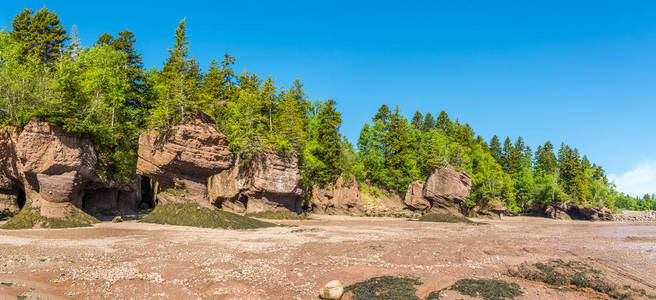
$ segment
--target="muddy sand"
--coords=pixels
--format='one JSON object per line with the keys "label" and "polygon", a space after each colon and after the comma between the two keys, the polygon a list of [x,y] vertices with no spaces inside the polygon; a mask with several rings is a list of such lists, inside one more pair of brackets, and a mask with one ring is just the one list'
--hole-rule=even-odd
{"label": "muddy sand", "polygon": [[[241,231],[147,224],[130,221],[116,224],[104,222],[89,228],[9,231],[0,229],[0,299],[14,299],[18,296],[45,299],[316,299],[318,291],[328,281],[338,278],[345,286],[377,276],[396,275],[419,278],[423,285],[417,286],[418,296],[424,297],[432,291],[448,287],[463,278],[499,279],[520,284],[525,294],[517,299],[567,299],[604,298],[599,294],[555,289],[540,283],[509,277],[505,271],[524,262],[543,262],[554,259],[583,261],[605,272],[619,284],[627,284],[656,295],[656,225],[603,222],[561,221],[540,218],[518,217],[501,220],[486,221],[487,225],[474,225],[419,222],[402,219],[329,216],[313,216],[311,221],[278,221],[291,226]],[[442,293],[444,299],[465,298],[452,290]]]}

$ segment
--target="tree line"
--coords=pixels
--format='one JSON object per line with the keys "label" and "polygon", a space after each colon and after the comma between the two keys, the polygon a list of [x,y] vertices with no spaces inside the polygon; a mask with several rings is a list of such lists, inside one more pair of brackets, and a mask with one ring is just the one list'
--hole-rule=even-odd
{"label": "tree line", "polygon": [[449,165],[469,173],[473,182],[473,193],[465,204],[469,207],[487,205],[491,200],[505,203],[512,212],[524,212],[540,206],[561,202],[636,209],[655,209],[653,195],[638,200],[616,192],[601,166],[592,163],[575,148],[562,144],[558,150],[548,141],[533,152],[520,136],[514,143],[508,137],[502,143],[497,135],[487,142],[468,125],[452,120],[444,110],[435,117],[430,113],[416,112],[410,121],[405,118],[399,108],[382,105],[369,123],[365,123],[355,146],[340,133],[342,119],[335,100],[309,101],[299,78],[287,86],[277,85],[271,76],[263,77],[245,71],[238,73],[233,69],[236,59],[228,53],[213,61],[204,72],[190,52],[185,20],[180,21],[175,31],[172,46],[161,68],[146,70],[136,46],[136,37],[130,30],[124,30],[115,34],[103,33],[93,45],[83,47],[78,40],[75,26],[69,36],[56,13],[43,8],[37,11],[26,9],[14,17],[10,30],[0,31],[0,126],[23,126],[33,117],[60,124],[68,131],[89,135],[95,143],[98,154],[98,175],[120,183],[130,182],[135,176],[139,132],[150,129],[165,131],[201,113],[212,116],[242,163],[246,163],[258,153],[265,152],[297,156],[305,186],[332,186],[340,176],[355,177],[361,183],[389,193],[403,194],[411,182],[426,179],[434,169]]}

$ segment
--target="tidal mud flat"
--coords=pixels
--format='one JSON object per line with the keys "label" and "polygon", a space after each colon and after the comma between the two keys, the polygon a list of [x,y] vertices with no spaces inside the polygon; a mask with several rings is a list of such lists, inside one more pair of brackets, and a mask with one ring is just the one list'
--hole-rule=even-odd
{"label": "tidal mud flat", "polygon": [[[105,299],[317,299],[319,290],[328,282],[337,279],[347,286],[375,277],[392,276],[417,279],[416,296],[423,299],[432,293],[443,299],[469,298],[448,288],[461,279],[492,279],[519,284],[522,294],[514,299],[602,299],[611,297],[590,288],[557,288],[547,283],[514,276],[511,271],[522,265],[530,265],[558,260],[585,264],[598,271],[609,281],[621,287],[628,286],[637,291],[632,298],[641,299],[656,294],[656,226],[645,224],[625,224],[613,222],[566,221],[527,217],[514,217],[501,220],[480,220],[484,225],[419,222],[405,219],[332,216],[311,216],[311,220],[275,221],[289,226],[249,230],[225,230],[138,223],[134,221],[119,223],[104,222],[85,228],[44,230],[40,229],[14,231],[0,230],[0,298],[78,299],[82,298]],[[354,295],[350,291],[341,299],[352,299]]]}

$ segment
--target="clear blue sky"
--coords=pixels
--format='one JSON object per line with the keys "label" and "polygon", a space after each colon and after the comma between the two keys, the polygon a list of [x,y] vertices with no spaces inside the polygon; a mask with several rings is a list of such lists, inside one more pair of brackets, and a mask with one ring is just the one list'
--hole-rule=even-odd
{"label": "clear blue sky", "polygon": [[180,18],[187,17],[191,51],[204,67],[227,51],[237,57],[237,69],[273,76],[279,84],[287,85],[298,75],[304,82],[311,99],[336,99],[343,116],[342,132],[352,141],[356,141],[362,124],[368,121],[382,103],[398,104],[409,118],[416,109],[435,114],[444,109],[454,118],[470,123],[477,132],[488,139],[494,134],[514,139],[521,134],[532,147],[549,139],[558,146],[563,141],[575,147],[619,177],[627,172],[645,169],[654,181],[643,183],[656,191],[656,1],[362,1],[211,1],[157,1],[149,2],[115,0],[74,3],[70,1],[12,1],[1,6],[0,25],[10,27],[12,17],[25,7],[38,9],[45,5],[59,14],[68,29],[75,23],[83,43],[90,46],[102,32],[113,33],[126,28],[135,33],[147,67],[161,67],[171,43],[174,30]]}

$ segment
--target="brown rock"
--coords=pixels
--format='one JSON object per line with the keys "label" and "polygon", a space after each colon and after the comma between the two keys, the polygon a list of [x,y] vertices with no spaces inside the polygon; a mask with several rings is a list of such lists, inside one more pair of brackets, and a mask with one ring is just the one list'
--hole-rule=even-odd
{"label": "brown rock", "polygon": [[433,171],[426,181],[423,188],[423,196],[431,202],[431,206],[445,207],[449,207],[458,205],[465,201],[470,194],[472,183],[468,174],[463,171],[457,171],[450,166],[447,166]]}
{"label": "brown rock", "polygon": [[423,196],[423,192],[424,186],[421,182],[415,181],[410,184],[406,193],[404,200],[404,204],[410,209],[414,211],[425,211],[430,209],[431,205],[429,201]]}
{"label": "brown rock", "polygon": [[[82,203],[83,190],[86,184],[93,178],[97,157],[92,143],[88,138],[75,134],[67,133],[59,126],[40,121],[32,120],[26,125],[18,136],[15,145],[17,160],[17,168],[20,172],[23,185],[26,191],[28,203],[39,206],[45,203],[71,203],[76,206],[80,207]],[[41,209],[42,216],[49,217],[55,217],[55,215],[48,215],[48,211],[56,211],[57,209],[51,210]]]}
{"label": "brown rock", "polygon": [[135,180],[134,182],[126,184],[117,184],[113,182],[108,182],[97,178],[85,188],[85,195],[83,201],[83,208],[89,213],[95,215],[108,215],[127,214],[134,213],[139,207],[141,200],[141,189],[140,180]]}
{"label": "brown rock", "polygon": [[117,216],[113,218],[111,222],[114,223],[119,223],[123,222],[123,220],[121,216]]}
{"label": "brown rock", "polygon": [[17,201],[17,197],[16,195],[0,193],[0,218],[8,216],[12,216],[18,213],[20,209]]}
{"label": "brown rock", "polygon": [[[234,157],[228,146],[227,138],[216,127],[213,120],[205,115],[199,114],[196,118],[175,126],[167,132],[160,132],[152,131],[144,133],[140,136],[137,169],[137,173],[150,178],[158,182],[157,201],[186,202],[195,202],[206,207],[210,205],[207,195],[207,185],[209,177],[233,166]],[[185,193],[158,193],[173,188],[177,188]]]}
{"label": "brown rock", "polygon": [[242,183],[239,177],[239,171],[238,162],[232,168],[224,170],[217,174],[210,177],[208,181],[208,194],[210,202],[219,207],[224,207],[231,211],[240,212],[245,211],[245,205],[237,200],[242,189]]}
{"label": "brown rock", "polygon": [[246,212],[274,211],[287,210],[299,213],[302,211],[302,204],[305,192],[301,184],[301,178],[298,167],[298,160],[296,156],[280,156],[269,153],[256,155],[247,167],[240,169],[239,176],[241,181],[242,195],[247,198],[246,205]]}
{"label": "brown rock", "polygon": [[342,284],[339,280],[333,280],[329,282],[320,290],[320,291],[319,295],[320,299],[331,300],[340,300],[344,292],[344,288]]}
{"label": "brown rock", "polygon": [[312,190],[312,211],[315,212],[325,214],[345,214],[358,215],[363,213],[364,209],[362,201],[362,197],[360,193],[357,180],[354,178],[347,180],[340,176],[333,187],[327,188],[321,188],[318,186],[314,186]]}
{"label": "brown rock", "polygon": [[545,210],[545,214],[549,217],[555,219],[566,220],[570,220],[572,219],[568,213],[566,212],[569,210],[569,206],[565,203],[558,203],[556,204],[547,206]]}

